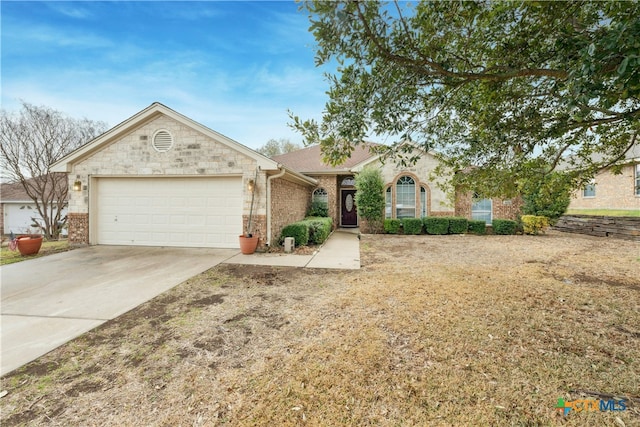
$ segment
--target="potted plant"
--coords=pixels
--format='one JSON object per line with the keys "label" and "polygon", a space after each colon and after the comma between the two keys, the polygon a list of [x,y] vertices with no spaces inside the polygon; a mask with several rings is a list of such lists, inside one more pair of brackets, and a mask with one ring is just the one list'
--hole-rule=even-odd
{"label": "potted plant", "polygon": [[17,239],[11,232],[11,240],[9,245],[10,249],[14,250],[18,249],[22,256],[34,255],[38,253],[41,247],[44,236],[35,234],[25,235],[18,236]]}
{"label": "potted plant", "polygon": [[249,181],[249,188],[252,193],[252,197],[251,201],[249,218],[248,219],[246,228],[243,234],[239,236],[240,249],[242,254],[253,254],[257,248],[258,242],[258,236],[254,236],[252,232],[252,218],[255,194],[256,187],[257,181],[258,171],[256,168],[256,174],[255,179]]}

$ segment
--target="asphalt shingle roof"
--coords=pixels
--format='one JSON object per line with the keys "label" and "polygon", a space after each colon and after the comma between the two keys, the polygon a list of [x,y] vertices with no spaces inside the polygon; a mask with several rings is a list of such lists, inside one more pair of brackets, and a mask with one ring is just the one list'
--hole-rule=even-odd
{"label": "asphalt shingle roof", "polygon": [[319,145],[314,145],[288,153],[272,157],[272,159],[288,168],[301,173],[307,173],[320,172],[324,173],[331,172],[338,172],[348,170],[358,164],[375,156],[369,151],[369,147],[374,144],[357,145],[350,157],[343,164],[333,167],[322,162],[322,155]]}

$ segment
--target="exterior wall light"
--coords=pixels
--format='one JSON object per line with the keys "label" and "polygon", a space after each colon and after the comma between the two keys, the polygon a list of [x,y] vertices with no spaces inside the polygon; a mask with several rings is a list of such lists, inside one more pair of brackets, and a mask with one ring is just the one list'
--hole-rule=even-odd
{"label": "exterior wall light", "polygon": [[73,185],[73,191],[81,191],[82,189],[82,183],[79,178],[79,176],[78,175]]}
{"label": "exterior wall light", "polygon": [[253,192],[255,186],[255,182],[254,179],[249,179],[248,183],[247,184],[247,188],[249,192]]}

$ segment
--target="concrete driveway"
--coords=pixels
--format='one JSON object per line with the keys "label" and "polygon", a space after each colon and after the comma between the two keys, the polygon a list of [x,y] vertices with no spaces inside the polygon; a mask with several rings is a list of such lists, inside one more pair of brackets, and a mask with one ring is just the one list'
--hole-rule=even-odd
{"label": "concrete driveway", "polygon": [[31,361],[89,330],[128,311],[186,280],[230,258],[239,252],[233,249],[170,248],[145,247],[93,246],[0,267],[1,285],[1,376]]}

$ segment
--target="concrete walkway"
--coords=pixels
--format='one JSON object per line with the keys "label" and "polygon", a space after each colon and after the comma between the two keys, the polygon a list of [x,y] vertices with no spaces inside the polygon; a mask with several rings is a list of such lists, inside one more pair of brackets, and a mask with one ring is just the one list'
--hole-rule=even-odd
{"label": "concrete walkway", "polygon": [[302,267],[313,268],[346,269],[360,269],[360,257],[358,229],[338,229],[332,233],[324,244],[314,253],[310,255],[301,255],[278,253],[257,253],[250,255],[238,254],[226,260],[222,263],[273,266]]}

